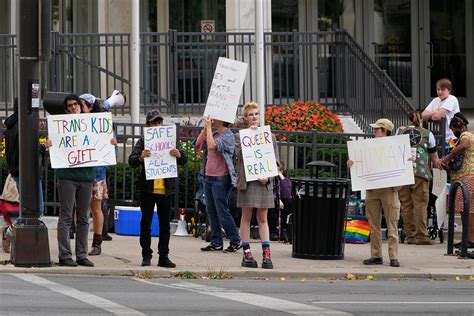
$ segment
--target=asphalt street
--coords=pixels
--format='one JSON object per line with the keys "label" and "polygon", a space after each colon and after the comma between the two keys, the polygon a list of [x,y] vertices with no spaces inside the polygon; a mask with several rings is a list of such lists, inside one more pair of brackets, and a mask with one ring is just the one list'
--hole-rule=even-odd
{"label": "asphalt street", "polygon": [[385,315],[406,315],[410,314],[441,315],[474,315],[474,289],[472,281],[464,280],[411,280],[395,279],[380,281],[354,280],[272,279],[192,280],[171,278],[163,279],[145,279],[125,277],[74,276],[22,273],[0,273],[0,315],[198,315]]}

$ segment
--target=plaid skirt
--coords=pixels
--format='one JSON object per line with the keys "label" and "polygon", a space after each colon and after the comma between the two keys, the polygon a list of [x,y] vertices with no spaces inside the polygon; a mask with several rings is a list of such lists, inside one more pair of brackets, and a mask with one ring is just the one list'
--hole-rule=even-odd
{"label": "plaid skirt", "polygon": [[[474,213],[474,175],[467,175],[461,177],[455,180],[462,180],[467,187],[469,194],[470,198],[469,213]],[[458,188],[456,193],[455,200],[455,212],[460,214],[463,210],[464,201],[463,194],[461,188]]]}
{"label": "plaid skirt", "polygon": [[237,207],[246,208],[274,208],[275,203],[272,190],[268,190],[266,185],[264,185],[257,181],[247,182],[247,190],[237,190]]}

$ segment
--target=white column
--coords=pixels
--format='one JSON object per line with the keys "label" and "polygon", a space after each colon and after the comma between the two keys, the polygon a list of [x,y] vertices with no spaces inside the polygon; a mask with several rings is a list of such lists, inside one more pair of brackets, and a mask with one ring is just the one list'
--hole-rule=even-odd
{"label": "white column", "polygon": [[130,100],[131,118],[131,123],[139,123],[140,105],[139,77],[140,71],[140,64],[139,60],[140,56],[139,22],[139,2],[140,1],[136,0],[131,2],[132,23],[131,42],[131,90],[130,92],[131,96]]}
{"label": "white column", "polygon": [[255,41],[256,63],[256,81],[257,102],[260,108],[260,124],[262,127],[265,123],[265,99],[264,76],[264,23],[263,4],[261,0],[255,0]]}

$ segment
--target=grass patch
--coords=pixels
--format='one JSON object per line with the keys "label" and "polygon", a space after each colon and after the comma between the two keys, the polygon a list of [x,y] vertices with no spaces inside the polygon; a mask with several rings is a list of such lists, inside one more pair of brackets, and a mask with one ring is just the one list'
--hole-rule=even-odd
{"label": "grass patch", "polygon": [[218,280],[231,279],[233,278],[231,274],[225,271],[226,270],[222,267],[217,271],[212,268],[207,268],[208,272],[207,270],[206,278],[211,279]]}
{"label": "grass patch", "polygon": [[181,279],[196,279],[198,278],[198,274],[194,273],[196,272],[186,271],[179,271],[175,276],[176,278]]}
{"label": "grass patch", "polygon": [[146,271],[142,272],[136,271],[137,272],[130,270],[130,273],[131,271],[133,277],[140,279],[149,280],[154,278],[153,273],[150,271]]}

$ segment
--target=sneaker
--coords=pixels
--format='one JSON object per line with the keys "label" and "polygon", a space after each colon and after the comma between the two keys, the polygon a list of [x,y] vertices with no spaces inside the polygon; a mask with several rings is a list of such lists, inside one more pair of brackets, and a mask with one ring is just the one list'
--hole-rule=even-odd
{"label": "sneaker", "polygon": [[383,263],[383,258],[368,258],[370,259],[365,259],[363,262],[364,265],[382,265]]}
{"label": "sneaker", "polygon": [[273,265],[270,254],[270,249],[269,247],[265,247],[263,250],[263,257],[262,264],[262,268],[267,269],[273,269]]}
{"label": "sneaker", "polygon": [[175,262],[174,264],[168,257],[161,258],[160,256],[158,263],[159,268],[160,267],[169,268],[175,268],[176,266]]}
{"label": "sneaker", "polygon": [[143,259],[141,265],[143,267],[147,266],[151,266],[151,259]]}
{"label": "sneaker", "polygon": [[214,244],[211,242],[210,244],[205,247],[203,247],[202,246],[201,251],[221,251],[223,250],[223,246],[222,245],[218,246]]}
{"label": "sneaker", "polygon": [[400,265],[399,261],[397,260],[399,259],[390,259],[390,266],[393,267],[399,267]]}
{"label": "sneaker", "polygon": [[96,245],[95,247],[94,245],[88,255],[94,256],[95,255],[100,255],[101,253],[101,246]]}
{"label": "sneaker", "polygon": [[416,245],[434,245],[435,243],[434,241],[428,238],[423,238],[425,239],[417,239],[415,242]]}
{"label": "sneaker", "polygon": [[108,234],[106,234],[102,236],[102,240],[105,241],[111,241],[112,239],[112,237]]}
{"label": "sneaker", "polygon": [[244,255],[241,263],[242,267],[257,268],[258,266],[257,262],[256,261],[253,257],[249,248],[244,250]]}
{"label": "sneaker", "polygon": [[241,243],[233,244],[232,243],[228,246],[229,247],[225,249],[224,252],[235,252],[242,248],[242,247]]}
{"label": "sneaker", "polygon": [[70,239],[74,239],[74,232],[70,231],[69,233],[69,237]]}
{"label": "sneaker", "polygon": [[94,267],[94,264],[87,258],[83,258],[81,259],[77,259],[76,261],[78,265],[83,266],[90,267]]}
{"label": "sneaker", "polygon": [[66,259],[59,259],[59,266],[76,267],[79,265],[73,260],[74,259],[68,258]]}
{"label": "sneaker", "polygon": [[[459,243],[455,243],[453,246],[456,248],[461,248],[462,242],[457,242]],[[474,248],[474,244],[473,242],[469,242],[468,240],[468,248]]]}

